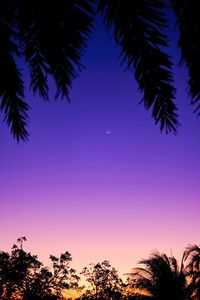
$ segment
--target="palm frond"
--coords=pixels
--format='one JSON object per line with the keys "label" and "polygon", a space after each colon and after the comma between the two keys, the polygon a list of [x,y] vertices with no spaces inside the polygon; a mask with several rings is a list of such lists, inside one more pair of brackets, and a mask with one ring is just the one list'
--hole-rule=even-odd
{"label": "palm frond", "polygon": [[157,124],[159,122],[161,131],[165,129],[167,132],[171,131],[176,132],[178,125],[176,110],[176,105],[174,104],[175,94],[175,89],[173,86],[173,79],[171,70],[172,64],[168,55],[160,49],[167,45],[166,37],[163,31],[166,25],[166,19],[163,13],[163,1],[157,0],[127,0],[123,1],[117,0],[99,0],[99,5],[98,10],[104,14],[104,21],[107,28],[113,29],[115,40],[121,48],[121,58],[128,68],[135,70],[135,77],[143,94],[142,102],[144,103],[146,109],[152,109],[152,116]]}
{"label": "palm frond", "polygon": [[134,288],[141,290],[141,292],[143,292],[147,293],[152,296],[156,295],[155,294],[155,283],[149,279],[145,278],[141,276],[141,277],[138,278],[135,283]]}
{"label": "palm frond", "polygon": [[148,270],[141,267],[136,267],[138,268],[134,268],[133,270],[134,271],[125,275],[131,275],[129,276],[134,277],[138,275],[141,276],[141,275],[146,278],[148,279],[148,278],[152,276],[152,273]]}
{"label": "palm frond", "polygon": [[191,98],[191,102],[195,107],[195,111],[199,117],[200,115],[200,29],[199,6],[199,1],[197,0],[187,1],[189,0],[170,0],[177,17],[177,25],[179,29],[180,33],[179,46],[181,50],[181,61],[187,66],[189,73],[189,79],[188,83],[189,87],[189,91]]}
{"label": "palm frond", "polygon": [[189,270],[196,271],[196,270],[200,271],[200,247],[197,245],[188,245],[188,247],[186,247],[185,254],[185,260],[189,260],[187,267]]}
{"label": "palm frond", "polygon": [[64,0],[50,1],[44,1],[34,0],[28,1],[24,0],[20,1],[19,18],[19,25],[20,37],[23,51],[29,66],[31,78],[31,86],[34,92],[38,91],[44,99],[48,99],[48,87],[47,80],[50,73],[54,78],[57,89],[56,97],[69,97],[69,91],[72,81],[79,71],[81,67],[80,61],[82,52],[85,48],[87,44],[87,40],[91,29],[92,17],[92,0],[80,1],[82,0],[68,1]]}
{"label": "palm frond", "polygon": [[0,4],[0,66],[0,97],[1,101],[0,105],[0,109],[4,114],[4,120],[11,128],[11,132],[18,142],[21,138],[21,140],[25,140],[29,137],[26,129],[27,121],[28,117],[27,116],[28,105],[22,100],[24,96],[24,88],[20,73],[17,67],[13,56],[18,54],[18,46],[14,43],[15,29],[14,13],[10,1],[1,1]]}

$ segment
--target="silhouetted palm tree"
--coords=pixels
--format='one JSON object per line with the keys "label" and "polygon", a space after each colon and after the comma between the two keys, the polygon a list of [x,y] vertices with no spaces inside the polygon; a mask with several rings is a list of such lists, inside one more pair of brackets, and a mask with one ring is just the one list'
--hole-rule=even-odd
{"label": "silhouetted palm tree", "polygon": [[185,300],[194,299],[197,295],[197,278],[199,278],[199,274],[193,270],[188,269],[187,259],[189,254],[186,249],[183,255],[181,265],[179,268],[177,261],[174,257],[168,257],[164,254],[155,253],[148,259],[140,261],[141,264],[145,265],[145,268],[138,268],[134,269],[132,275],[131,275],[133,287],[140,289],[140,298],[143,298],[142,294],[146,300],[148,296],[149,299],[160,300]]}
{"label": "silhouetted palm tree", "polygon": [[186,249],[186,259],[190,261],[189,262],[187,265],[188,272],[192,273],[191,274],[191,276],[194,276],[194,278],[196,285],[196,299],[200,299],[200,247],[196,245],[189,245]]}
{"label": "silhouetted palm tree", "polygon": [[[173,83],[172,64],[170,58],[163,50],[167,45],[167,37],[164,30],[167,25],[167,17],[165,13],[165,7],[166,1],[162,0],[67,0],[47,1],[32,0],[28,1],[22,0],[0,0],[0,7],[0,97],[1,101],[0,108],[4,113],[6,122],[11,128],[12,133],[18,141],[27,139],[28,135],[26,128],[28,118],[27,114],[28,106],[24,101],[24,83],[20,69],[16,62],[16,55],[24,57],[30,72],[30,85],[33,92],[38,92],[43,99],[48,99],[48,75],[53,76],[57,89],[56,97],[65,97],[69,100],[69,91],[73,79],[81,67],[81,55],[86,46],[91,29],[95,6],[98,6],[97,11],[103,13],[105,26],[112,32],[116,42],[121,47],[121,59],[126,65],[128,69],[134,70],[136,79],[143,94],[142,101],[147,109],[151,109],[155,123],[159,123],[161,130],[176,132],[178,125],[175,101],[175,90]],[[182,53],[182,61],[187,65],[189,72],[189,88],[192,101],[196,106],[195,110],[200,116],[200,20],[198,14],[198,0],[171,0],[171,6],[176,13],[178,26],[180,30],[180,38],[179,43]]]}

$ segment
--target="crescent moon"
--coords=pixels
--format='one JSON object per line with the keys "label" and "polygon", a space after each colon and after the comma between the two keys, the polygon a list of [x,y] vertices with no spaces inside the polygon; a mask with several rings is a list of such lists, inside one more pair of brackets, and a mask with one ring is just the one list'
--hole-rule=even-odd
{"label": "crescent moon", "polygon": [[111,130],[106,130],[106,134],[111,134]]}

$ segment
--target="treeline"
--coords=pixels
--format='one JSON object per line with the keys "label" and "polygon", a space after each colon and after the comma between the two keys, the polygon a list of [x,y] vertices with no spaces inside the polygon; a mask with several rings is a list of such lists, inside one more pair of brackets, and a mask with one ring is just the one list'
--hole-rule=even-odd
{"label": "treeline", "polygon": [[[117,270],[110,265],[109,261],[105,261],[85,267],[79,275],[70,265],[72,258],[70,253],[66,252],[57,257],[50,255],[51,267],[46,267],[40,262],[36,256],[24,250],[23,245],[26,238],[21,236],[12,247],[11,253],[0,251],[0,300],[52,300],[69,299],[68,292],[72,294],[75,290],[79,295],[76,299],[84,300],[103,299],[118,300],[116,299],[155,300],[200,300],[200,247],[196,245],[190,245],[185,250],[179,266],[175,258],[157,252],[152,254],[150,258],[140,261],[141,267],[133,269],[131,273],[126,276],[125,282],[119,276]],[[88,283],[87,287],[81,286],[81,276],[85,277]]]}

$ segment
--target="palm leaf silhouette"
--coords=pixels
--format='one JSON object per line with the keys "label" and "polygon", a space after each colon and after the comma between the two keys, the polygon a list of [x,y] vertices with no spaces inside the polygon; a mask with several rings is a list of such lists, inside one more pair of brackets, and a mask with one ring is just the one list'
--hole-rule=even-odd
{"label": "palm leaf silhouette", "polygon": [[[17,141],[27,139],[28,106],[24,101],[24,83],[21,72],[18,67],[17,55],[25,58],[30,74],[30,86],[33,93],[38,93],[44,100],[48,100],[49,76],[54,78],[56,89],[56,97],[67,98],[69,101],[69,93],[73,80],[82,69],[81,56],[86,47],[89,36],[91,32],[94,8],[97,3],[97,11],[103,14],[106,27],[113,33],[115,41],[121,49],[120,58],[127,68],[134,71],[136,80],[143,95],[142,100],[146,109],[151,111],[153,119],[159,124],[161,131],[176,132],[179,124],[175,102],[175,89],[173,85],[172,66],[171,60],[164,50],[168,46],[165,31],[167,24],[167,18],[165,14],[165,1],[159,0],[79,0],[68,0],[46,1],[32,0],[28,1],[22,0],[1,0],[0,5],[0,69],[1,75],[0,90],[0,109],[4,115],[4,119]],[[200,116],[200,20],[198,14],[198,0],[170,0],[177,17],[177,22],[180,33],[179,46],[182,52],[182,61],[189,68],[189,91],[192,101],[195,106],[195,112]]]}
{"label": "palm leaf silhouette", "polygon": [[56,96],[66,97],[69,98],[69,88],[71,87],[72,81],[81,67],[80,60],[82,51],[85,49],[87,40],[90,30],[92,8],[91,7],[91,1],[80,0],[72,1],[61,0],[44,2],[37,0],[25,1],[20,1],[18,18],[19,22],[20,37],[23,53],[29,66],[31,79],[31,86],[34,92],[38,91],[44,99],[48,99],[48,92],[47,75],[51,74],[54,78],[57,88]]}
{"label": "palm leaf silhouette", "polygon": [[[188,272],[187,264],[184,266],[183,262],[179,268],[177,260],[173,257],[168,257],[167,255],[156,252],[151,255],[150,259],[145,259],[138,262],[146,267],[133,269],[133,273],[128,275],[131,275],[134,280],[132,286],[135,288],[139,288],[141,292],[141,299],[143,299],[143,295],[148,295],[150,299],[158,300],[161,299],[165,300],[169,299],[174,300],[179,300],[186,299],[184,300],[194,299],[195,295],[197,295],[197,283],[196,281],[197,275],[190,271]],[[189,254],[186,250],[183,255],[182,262],[187,259]]]}
{"label": "palm leaf silhouette", "polygon": [[140,0],[128,1],[112,0],[108,1],[104,0],[99,0],[99,5],[98,10],[104,14],[104,21],[107,27],[112,30],[117,44],[121,47],[121,60],[126,63],[127,67],[135,70],[135,77],[144,96],[142,100],[146,109],[152,108],[152,115],[156,123],[160,123],[160,129],[163,130],[176,132],[178,124],[176,111],[176,107],[174,103],[175,95],[175,90],[173,86],[173,79],[171,71],[172,64],[168,55],[161,50],[161,47],[167,46],[166,37],[163,31],[166,25],[166,19],[163,13],[163,2],[159,0]]}
{"label": "palm leaf silhouette", "polygon": [[[53,76],[57,88],[56,97],[66,97],[69,101],[69,91],[73,79],[79,72],[82,66],[80,61],[82,53],[86,46],[91,29],[93,8],[92,4],[93,0],[75,0],[71,1],[61,0],[54,1],[24,0],[19,1],[15,0],[3,0],[0,4],[0,37],[1,41],[0,50],[0,65],[3,79],[0,84],[1,109],[5,114],[5,120],[11,127],[11,131],[18,140],[25,140],[29,137],[26,129],[27,121],[27,115],[28,105],[23,102],[24,92],[24,88],[20,73],[16,65],[16,53],[24,56],[30,72],[30,86],[33,92],[38,92],[41,97],[46,100],[48,99],[48,79],[49,75]],[[13,40],[17,40],[16,45]]]}
{"label": "palm leaf silhouette", "polygon": [[188,1],[184,0],[170,0],[177,17],[177,25],[180,31],[179,46],[181,50],[181,58],[182,63],[186,65],[188,69],[189,73],[189,79],[188,84],[189,88],[189,92],[192,100],[191,101],[192,104],[196,105],[195,111],[199,117],[200,115],[200,55],[200,29],[199,6],[199,1],[197,0]]}
{"label": "palm leaf silhouette", "polygon": [[0,59],[0,95],[1,101],[0,106],[0,110],[4,112],[4,119],[7,124],[11,127],[11,132],[18,141],[21,139],[26,140],[28,136],[28,133],[26,129],[27,121],[28,117],[27,116],[28,105],[23,101],[24,93],[24,88],[20,73],[17,67],[14,59],[14,55],[19,55],[18,48],[13,39],[16,35],[15,26],[15,18],[12,7],[10,1],[0,1]]}

